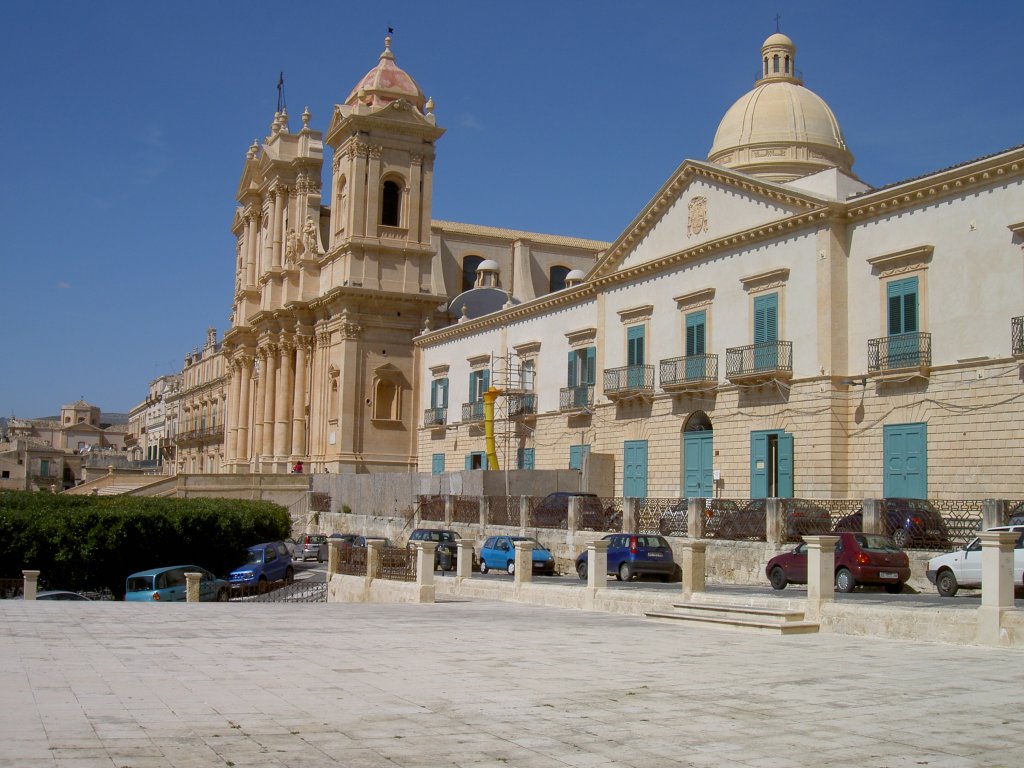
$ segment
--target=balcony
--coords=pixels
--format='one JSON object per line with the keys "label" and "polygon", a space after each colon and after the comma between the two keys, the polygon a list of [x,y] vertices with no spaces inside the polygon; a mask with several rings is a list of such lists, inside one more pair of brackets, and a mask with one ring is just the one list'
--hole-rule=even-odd
{"label": "balcony", "polygon": [[714,388],[718,380],[718,356],[705,354],[688,356],[662,360],[659,365],[660,371],[660,383],[663,391],[677,393],[705,391]]}
{"label": "balcony", "polygon": [[559,412],[566,412],[578,411],[592,408],[594,404],[594,385],[579,385],[560,389],[559,402]]}
{"label": "balcony", "polygon": [[469,403],[462,404],[462,423],[469,423],[482,422],[484,419],[484,403],[480,401]]}
{"label": "balcony", "polygon": [[507,396],[508,414],[509,418],[529,418],[535,416],[537,412],[536,398],[536,394],[532,393],[511,395]]}
{"label": "balcony", "polygon": [[1011,319],[1011,336],[1012,354],[1015,359],[1020,360],[1024,360],[1024,317],[1016,317]]}
{"label": "balcony", "polygon": [[868,353],[868,373],[881,380],[919,376],[927,378],[931,364],[931,333],[903,333],[869,340]]}
{"label": "balcony", "polygon": [[653,398],[654,380],[654,365],[632,365],[604,370],[604,394],[614,401],[624,401],[636,398],[649,399]]}
{"label": "balcony", "polygon": [[733,384],[754,384],[772,381],[784,381],[792,378],[792,341],[769,341],[736,348],[726,348],[727,364],[727,379]]}
{"label": "balcony", "polygon": [[222,442],[224,433],[224,428],[222,424],[218,426],[206,427],[192,430],[181,433],[173,437],[174,442],[179,445],[189,443],[209,443]]}
{"label": "balcony", "polygon": [[444,426],[446,422],[446,407],[427,408],[424,413],[423,422],[424,427]]}

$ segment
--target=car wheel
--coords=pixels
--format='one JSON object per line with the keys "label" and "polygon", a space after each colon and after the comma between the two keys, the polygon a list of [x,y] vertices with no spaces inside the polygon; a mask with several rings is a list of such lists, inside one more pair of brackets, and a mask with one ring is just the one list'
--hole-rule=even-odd
{"label": "car wheel", "polygon": [[949,570],[943,570],[936,576],[936,587],[939,595],[943,597],[952,597],[956,595],[959,587],[954,573]]}
{"label": "car wheel", "polygon": [[771,571],[769,575],[769,580],[773,589],[778,590],[782,590],[787,586],[788,580],[782,566],[775,566]]}
{"label": "car wheel", "polygon": [[586,561],[582,561],[577,564],[576,569],[578,576],[582,580],[587,580],[588,574],[588,566]]}
{"label": "car wheel", "polygon": [[258,579],[257,590],[258,594],[263,594],[267,592],[268,587],[268,583],[266,577],[262,576]]}
{"label": "car wheel", "polygon": [[909,541],[909,532],[904,528],[898,528],[893,532],[892,537],[895,544],[901,548],[905,548]]}
{"label": "car wheel", "polygon": [[620,581],[629,581],[632,579],[633,575],[632,571],[628,563],[621,563],[618,573]]}
{"label": "car wheel", "polygon": [[218,591],[217,596],[217,602],[225,602],[229,601],[230,594],[228,588],[223,588]]}
{"label": "car wheel", "polygon": [[847,593],[852,592],[856,584],[855,580],[851,572],[845,568],[841,568],[837,573],[835,579],[835,586],[836,590],[842,593]]}
{"label": "car wheel", "polygon": [[487,574],[489,569],[485,561],[481,559],[479,567],[480,574]]}
{"label": "car wheel", "polygon": [[671,573],[670,582],[675,583],[682,582],[682,570],[680,564],[675,564]]}
{"label": "car wheel", "polygon": [[902,583],[897,584],[885,584],[884,587],[886,592],[890,594],[901,594],[903,587]]}
{"label": "car wheel", "polygon": [[515,575],[515,560],[510,560],[507,564],[506,570],[509,575]]}
{"label": "car wheel", "polygon": [[323,563],[323,559],[321,555],[318,552],[317,558],[317,562],[319,563]]}

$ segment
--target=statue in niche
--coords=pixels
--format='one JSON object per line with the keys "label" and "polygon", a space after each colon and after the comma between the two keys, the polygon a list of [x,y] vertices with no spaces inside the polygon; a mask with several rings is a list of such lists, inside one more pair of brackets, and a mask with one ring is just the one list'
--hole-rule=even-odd
{"label": "statue in niche", "polygon": [[298,259],[301,244],[300,237],[294,228],[290,227],[287,232],[286,241],[285,259],[287,263],[292,263]]}
{"label": "statue in niche", "polygon": [[316,225],[312,217],[308,217],[303,228],[303,242],[306,258],[313,258],[319,254],[318,242],[318,235]]}

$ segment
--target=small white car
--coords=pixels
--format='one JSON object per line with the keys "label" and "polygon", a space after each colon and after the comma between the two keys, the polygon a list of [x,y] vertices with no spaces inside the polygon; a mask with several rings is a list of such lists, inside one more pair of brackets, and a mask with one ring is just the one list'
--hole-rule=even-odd
{"label": "small white car", "polygon": [[[972,588],[980,588],[982,579],[982,546],[979,538],[974,538],[962,549],[930,559],[926,573],[927,577],[936,587],[939,594],[944,597],[953,597],[961,587]],[[997,526],[987,530],[990,532],[1011,531],[1019,534],[1015,545],[1014,556],[1013,578],[1016,586],[1024,586],[1024,525]]]}

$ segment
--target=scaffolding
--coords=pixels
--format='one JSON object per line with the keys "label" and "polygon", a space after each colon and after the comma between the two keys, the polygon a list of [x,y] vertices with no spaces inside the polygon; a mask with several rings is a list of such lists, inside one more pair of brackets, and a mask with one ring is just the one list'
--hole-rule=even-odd
{"label": "scaffolding", "polygon": [[533,429],[524,424],[523,419],[536,413],[532,376],[527,375],[523,359],[520,355],[506,350],[504,355],[491,355],[489,382],[489,389],[483,394],[485,438],[488,470],[500,470],[497,452],[498,446],[502,446],[505,466],[507,470],[513,453],[513,443],[517,443],[525,436],[524,429],[532,435]]}

